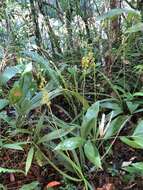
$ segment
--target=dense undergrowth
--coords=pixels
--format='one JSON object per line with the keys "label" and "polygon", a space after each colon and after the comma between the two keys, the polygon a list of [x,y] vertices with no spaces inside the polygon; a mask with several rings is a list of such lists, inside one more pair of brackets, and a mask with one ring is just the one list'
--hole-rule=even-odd
{"label": "dense undergrowth", "polygon": [[0,189],[40,190],[56,188],[61,190],[88,189],[92,190],[97,189],[105,190],[122,189],[143,189],[142,179],[143,173],[143,137],[143,67],[142,63],[143,59],[142,10],[142,1],[102,1],[83,0],[79,1],[73,0],[45,1],[27,0],[23,1],[3,0],[0,4],[0,98]]}

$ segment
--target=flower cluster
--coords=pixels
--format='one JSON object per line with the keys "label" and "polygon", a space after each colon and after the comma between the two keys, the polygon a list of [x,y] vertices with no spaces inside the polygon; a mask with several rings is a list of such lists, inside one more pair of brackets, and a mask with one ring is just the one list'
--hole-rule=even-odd
{"label": "flower cluster", "polygon": [[40,103],[45,104],[49,107],[51,103],[49,99],[49,95],[46,89],[43,88],[42,91],[42,102]]}
{"label": "flower cluster", "polygon": [[39,86],[38,84],[39,89],[43,89],[45,86],[47,82],[41,72],[40,71],[37,75],[38,81],[40,81]]}
{"label": "flower cluster", "polygon": [[83,69],[85,70],[89,68],[90,66],[94,64],[95,60],[94,55],[92,51],[91,51],[89,52],[88,53],[88,54],[82,58],[81,64]]}

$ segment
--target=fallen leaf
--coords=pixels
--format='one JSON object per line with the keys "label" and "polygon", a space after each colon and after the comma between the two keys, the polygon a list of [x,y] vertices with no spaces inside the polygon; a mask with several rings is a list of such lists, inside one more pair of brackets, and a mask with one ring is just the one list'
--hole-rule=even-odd
{"label": "fallen leaf", "polygon": [[10,182],[15,182],[15,177],[13,173],[10,173]]}
{"label": "fallen leaf", "polygon": [[47,184],[47,188],[55,187],[61,185],[61,183],[57,181],[54,181],[50,182]]}
{"label": "fallen leaf", "polygon": [[107,184],[106,184],[101,188],[97,188],[97,190],[115,190],[115,188],[113,184],[109,183]]}
{"label": "fallen leaf", "polygon": [[105,190],[115,190],[114,185],[110,183],[106,184],[103,186],[103,188]]}

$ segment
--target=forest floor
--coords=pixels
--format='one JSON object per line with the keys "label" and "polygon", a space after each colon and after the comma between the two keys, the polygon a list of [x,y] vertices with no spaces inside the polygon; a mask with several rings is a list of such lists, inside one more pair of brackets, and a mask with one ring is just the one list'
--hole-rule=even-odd
{"label": "forest floor", "polygon": [[[89,180],[96,190],[143,190],[143,177],[134,177],[128,176],[128,177],[124,175],[124,171],[121,170],[121,165],[131,163],[142,161],[143,156],[143,152],[140,150],[135,150],[124,144],[120,140],[116,140],[112,148],[112,154],[108,158],[107,162],[111,164],[114,170],[110,171],[108,163],[106,168],[102,171],[95,173],[94,172],[89,175]],[[34,181],[38,181],[40,183],[41,189],[46,190],[47,188],[47,184],[51,182],[59,182],[58,187],[54,187],[54,189],[67,189],[66,184],[64,184],[63,178],[49,165],[47,165],[40,167],[34,162],[27,176],[23,174],[17,174],[13,173],[9,174],[0,174],[0,183],[7,187],[7,190],[18,190],[22,185],[30,183]],[[27,151],[23,152],[23,151],[19,152],[19,151],[9,149],[5,149],[0,155],[0,166],[6,168],[16,168],[24,170],[27,153]],[[77,190],[84,190],[84,188],[80,183],[79,185],[73,184]],[[72,188],[70,189],[68,190],[73,190]]]}

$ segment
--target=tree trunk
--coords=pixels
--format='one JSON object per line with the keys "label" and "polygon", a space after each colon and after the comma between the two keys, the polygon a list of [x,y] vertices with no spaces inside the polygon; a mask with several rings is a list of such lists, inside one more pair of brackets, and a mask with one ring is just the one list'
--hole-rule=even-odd
{"label": "tree trunk", "polygon": [[[89,5],[90,1],[85,0],[83,6],[83,10],[84,14],[82,18],[85,24],[86,33],[88,41],[88,44],[91,44],[92,42],[91,34],[90,33],[90,28],[89,30],[90,26],[89,28],[88,18],[91,16],[89,16],[89,12],[88,8],[89,10],[88,3]],[[91,11],[90,14],[92,14]]]}
{"label": "tree trunk", "polygon": [[74,48],[73,41],[73,33],[71,24],[72,20],[72,5],[69,1],[69,7],[67,8],[66,15],[66,25],[68,36],[68,42],[67,43],[68,49],[73,49]]}
{"label": "tree trunk", "polygon": [[56,56],[55,48],[60,55],[62,52],[61,48],[60,47],[59,39],[58,38],[54,32],[50,23],[49,16],[48,18],[47,12],[46,14],[44,7],[42,6],[45,6],[43,2],[41,1],[38,2],[39,9],[42,15],[44,16],[45,22],[48,28],[48,33],[51,44],[52,49],[54,57],[55,56]]}
{"label": "tree trunk", "polygon": [[[112,76],[112,66],[114,65],[115,61],[115,56],[112,50],[114,49],[112,48],[117,49],[118,49],[121,43],[121,16],[117,16],[113,18],[110,21],[109,27],[108,42],[108,49],[105,55],[105,59],[106,65],[105,70],[108,77],[111,78]],[[110,10],[117,8],[121,8],[121,0],[110,0]],[[120,59],[118,59],[118,62],[120,62]]]}
{"label": "tree trunk", "polygon": [[[112,38],[112,47],[117,48],[118,48],[121,42],[121,16],[118,16],[116,17],[112,19],[111,18],[110,29],[110,34]],[[110,0],[110,9],[121,8],[121,1],[119,0]]]}
{"label": "tree trunk", "polygon": [[32,17],[34,26],[34,31],[36,39],[35,38],[36,44],[38,47],[41,47],[42,43],[42,39],[39,26],[38,22],[38,18],[37,11],[36,9],[34,0],[30,0],[30,4],[31,12]]}

